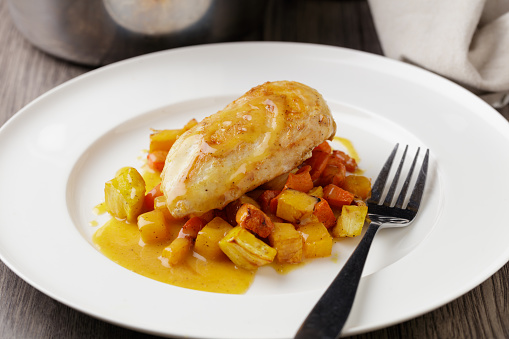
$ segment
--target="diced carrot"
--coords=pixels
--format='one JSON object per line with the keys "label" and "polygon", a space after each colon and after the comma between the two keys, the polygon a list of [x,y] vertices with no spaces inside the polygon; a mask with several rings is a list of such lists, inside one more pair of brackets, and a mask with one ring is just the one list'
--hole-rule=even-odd
{"label": "diced carrot", "polygon": [[160,189],[160,184],[156,186],[150,191],[145,195],[144,202],[144,210],[148,212],[154,210],[154,201],[156,197],[160,196],[164,195],[163,194]]}
{"label": "diced carrot", "polygon": [[271,213],[271,207],[270,209],[271,202],[275,197],[279,195],[281,191],[275,190],[264,190],[262,194],[259,196],[257,200],[260,205],[261,209],[266,213]]}
{"label": "diced carrot", "polygon": [[346,166],[342,164],[338,167],[339,170],[334,176],[332,179],[332,184],[337,185],[335,186],[340,186],[343,181],[345,180],[346,174]]}
{"label": "diced carrot", "polygon": [[330,205],[340,207],[344,205],[350,205],[354,199],[354,195],[351,193],[333,184],[330,184],[324,187],[324,199],[326,199]]}
{"label": "diced carrot", "polygon": [[314,211],[313,213],[318,219],[321,223],[323,223],[326,228],[330,228],[334,226],[336,223],[336,219],[334,214],[328,203],[326,199],[321,199],[314,207]]}
{"label": "diced carrot", "polygon": [[321,151],[313,151],[312,153],[312,157],[306,160],[305,164],[312,166],[311,167],[310,175],[313,182],[318,179],[325,168],[327,164],[328,160],[331,155],[328,153]]}
{"label": "diced carrot", "polygon": [[284,188],[297,190],[305,193],[313,188],[313,181],[310,174],[311,166],[303,166],[307,169],[294,174],[290,173],[287,180]]}
{"label": "diced carrot", "polygon": [[[278,198],[281,194],[280,192],[277,196],[272,199],[271,199],[270,203],[269,208],[271,214],[276,215],[278,202]],[[282,190],[281,192],[283,192]]]}
{"label": "diced carrot", "polygon": [[317,181],[315,181],[315,186],[325,186],[329,184],[334,184],[340,187],[340,184],[344,179],[346,175],[346,170],[344,164],[339,164],[339,166],[334,166],[328,164]]}
{"label": "diced carrot", "polygon": [[237,223],[242,227],[255,233],[261,237],[265,238],[269,236],[274,228],[274,225],[269,217],[261,210],[252,204],[246,203],[241,206],[237,213],[236,218]]}
{"label": "diced carrot", "polygon": [[304,172],[308,172],[308,174],[311,170],[312,169],[310,165],[305,165],[298,169],[298,171],[294,174],[300,174]]}
{"label": "diced carrot", "polygon": [[202,219],[199,217],[191,217],[182,227],[182,228],[179,233],[177,238],[185,238],[196,239],[196,235],[197,236],[199,231],[205,226],[206,222]]}
{"label": "diced carrot", "polygon": [[333,158],[337,158],[339,160],[333,160],[333,162],[338,161],[343,162],[345,166],[347,171],[352,173],[356,170],[357,166],[356,160],[345,153],[339,150],[333,150],[332,153],[331,157]]}
{"label": "diced carrot", "polygon": [[152,170],[161,172],[163,170],[165,163],[166,157],[168,152],[164,151],[156,151],[149,153],[147,156],[147,163],[148,165]]}
{"label": "diced carrot", "polygon": [[326,140],[319,145],[314,148],[313,151],[320,151],[328,153],[330,153],[332,152],[332,148],[328,142]]}

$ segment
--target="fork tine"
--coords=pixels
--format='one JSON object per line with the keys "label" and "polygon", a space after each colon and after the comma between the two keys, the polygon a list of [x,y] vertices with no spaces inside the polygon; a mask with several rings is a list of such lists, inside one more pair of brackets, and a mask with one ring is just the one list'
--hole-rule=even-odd
{"label": "fork tine", "polygon": [[420,148],[418,148],[414,157],[412,164],[410,168],[406,179],[398,197],[397,201],[395,205],[396,208],[403,208],[404,200],[405,200],[408,189],[413,173],[417,160],[420,150]]}
{"label": "fork tine", "polygon": [[420,205],[426,181],[428,168],[429,156],[429,149],[428,149],[423,160],[423,164],[422,165],[414,188],[407,206],[407,209],[417,211]]}
{"label": "fork tine", "polygon": [[383,205],[387,206],[391,206],[392,202],[401,173],[402,168],[404,163],[408,148],[408,145],[406,145],[405,149],[394,177],[392,183],[388,192],[385,198]]}
{"label": "fork tine", "polygon": [[372,192],[371,197],[369,201],[375,204],[379,204],[391,167],[399,145],[399,142],[393,149],[389,157],[386,161],[375,182],[372,187]]}

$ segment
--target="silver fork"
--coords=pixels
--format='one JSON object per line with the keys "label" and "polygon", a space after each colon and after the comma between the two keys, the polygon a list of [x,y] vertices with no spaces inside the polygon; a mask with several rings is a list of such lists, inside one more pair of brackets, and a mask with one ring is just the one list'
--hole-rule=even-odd
{"label": "silver fork", "polygon": [[393,206],[394,195],[396,191],[408,148],[406,145],[399,165],[384,200],[382,200],[386,184],[399,145],[397,143],[373,185],[371,198],[367,201],[368,209],[368,216],[371,222],[359,244],[342,269],[307,317],[294,338],[296,339],[313,338],[338,338],[351,310],[357,289],[368,253],[373,240],[379,228],[407,226],[413,221],[418,211],[424,190],[427,174],[429,158],[429,150],[426,151],[418,176],[408,202],[405,207],[406,198],[412,175],[416,165],[420,149],[418,149],[412,163],[395,204]]}

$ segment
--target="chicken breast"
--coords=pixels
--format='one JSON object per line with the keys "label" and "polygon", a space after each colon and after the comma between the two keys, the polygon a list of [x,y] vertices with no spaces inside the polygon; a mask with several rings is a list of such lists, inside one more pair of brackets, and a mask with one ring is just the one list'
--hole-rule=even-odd
{"label": "chicken breast", "polygon": [[336,125],[325,101],[317,91],[301,83],[288,81],[266,82],[252,89],[220,111],[208,117],[179,137],[168,153],[162,175],[161,189],[166,198],[169,211],[173,216],[178,218],[190,215],[199,215],[213,209],[220,209],[247,192],[272,179],[295,168],[311,155],[312,149],[327,139],[332,139],[335,133]]}

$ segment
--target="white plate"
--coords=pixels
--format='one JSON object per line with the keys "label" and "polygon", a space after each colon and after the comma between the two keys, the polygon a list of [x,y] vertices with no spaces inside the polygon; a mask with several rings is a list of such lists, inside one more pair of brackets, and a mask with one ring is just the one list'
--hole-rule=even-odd
{"label": "white plate", "polygon": [[177,128],[193,117],[200,118],[213,113],[252,87],[269,80],[296,80],[316,88],[328,101],[339,127],[338,134],[351,139],[362,157],[361,166],[373,178],[396,142],[430,148],[432,155],[431,172],[421,211],[412,228],[382,230],[375,240],[352,312],[343,334],[354,334],[390,325],[423,314],[460,296],[486,279],[509,260],[509,229],[504,222],[508,196],[505,192],[509,184],[509,125],[497,112],[467,91],[440,77],[411,66],[369,54],[327,46],[286,43],[235,43],[182,48],[135,58],[90,72],[64,84],[35,100],[4,125],[0,132],[0,250],[2,260],[23,279],[46,294],[80,311],[119,325],[158,335],[224,338],[291,338],[315,302],[344,263],[358,239],[337,243],[334,248],[338,260],[325,259],[315,261],[286,275],[277,275],[270,269],[261,269],[252,287],[245,295],[225,295],[182,289],[145,278],[114,264],[95,249],[90,240],[95,229],[88,224],[97,218],[92,214],[92,207],[103,199],[103,184],[123,165],[139,165],[137,159],[148,143],[149,128]]}

